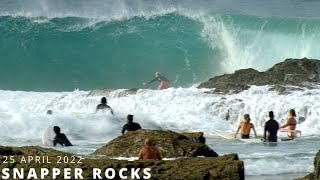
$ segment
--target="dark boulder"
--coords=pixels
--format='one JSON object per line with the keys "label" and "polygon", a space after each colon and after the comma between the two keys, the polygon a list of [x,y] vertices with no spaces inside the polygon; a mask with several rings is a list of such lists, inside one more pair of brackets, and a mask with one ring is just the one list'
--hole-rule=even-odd
{"label": "dark boulder", "polygon": [[204,143],[205,140],[202,132],[196,133],[178,133],[170,131],[152,130],[139,130],[137,131],[132,131],[120,136],[113,140],[109,142],[104,146],[96,150],[92,155],[105,155],[111,157],[137,157],[140,150],[144,144],[144,139],[147,137],[152,137],[154,140],[161,153],[162,157],[166,158],[187,157],[195,157],[200,156],[211,157],[215,157],[219,155],[216,153],[206,145]]}
{"label": "dark boulder", "polygon": [[[78,163],[80,159],[78,156],[74,159],[72,154],[45,148],[32,146],[30,147],[1,147],[1,149],[10,149],[14,152],[22,152],[22,155],[14,155],[15,163],[3,163],[4,158],[0,159],[0,169],[8,168],[11,170],[14,168],[23,168],[24,177],[27,177],[30,169],[33,168],[40,178],[41,168],[46,168],[50,171],[54,168],[59,168],[62,173],[56,179],[63,179],[63,172],[65,168],[70,168],[72,172],[76,168],[81,168],[83,171],[82,175],[84,179],[93,179],[93,169],[98,167],[101,171],[101,175],[103,179],[107,179],[104,176],[104,171],[109,168],[113,168],[115,170],[116,174],[114,179],[121,179],[119,175],[120,169],[125,168],[129,169],[123,174],[130,179],[131,172],[130,169],[141,169],[138,173],[141,179],[144,175],[143,170],[146,168],[150,168],[151,179],[170,179],[174,180],[183,179],[191,179],[206,180],[221,179],[244,180],[244,166],[243,161],[239,161],[237,154],[232,154],[216,157],[206,157],[180,158],[173,160],[138,160],[134,161],[118,160],[100,156],[94,158],[86,157]],[[40,162],[33,161],[26,163],[21,160],[24,158],[31,157],[35,158],[37,156],[45,157],[46,160]],[[71,161],[62,163],[58,160],[62,157],[65,159],[73,160],[77,163],[72,163]],[[52,174],[50,173],[42,179],[48,180],[53,179]],[[74,173],[71,173],[71,179],[76,179],[72,177]]]}
{"label": "dark boulder", "polygon": [[237,93],[244,90],[248,89],[250,86],[255,85],[261,86],[264,85],[271,85],[273,90],[282,92],[293,90],[292,86],[296,86],[295,90],[300,88],[298,87],[312,88],[320,83],[320,62],[319,60],[303,58],[304,59],[287,59],[283,62],[277,64],[272,67],[264,72],[259,72],[251,68],[238,70],[231,74],[227,74],[219,76],[214,77],[210,79],[206,82],[200,84],[197,88],[215,88],[214,92],[221,93]]}

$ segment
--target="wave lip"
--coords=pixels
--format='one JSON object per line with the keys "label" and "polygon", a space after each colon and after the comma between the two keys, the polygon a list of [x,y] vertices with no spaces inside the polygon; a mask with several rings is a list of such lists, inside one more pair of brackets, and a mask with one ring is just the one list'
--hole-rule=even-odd
{"label": "wave lip", "polygon": [[146,1],[127,1],[123,0],[117,1],[80,1],[68,1],[68,2],[59,0],[54,2],[45,0],[46,1],[14,1],[16,2],[8,1],[2,1],[2,8],[0,8],[0,16],[22,17],[35,18],[41,17],[50,19],[57,18],[63,18],[72,17],[92,19],[98,19],[106,21],[128,19],[134,17],[151,17],[157,15],[161,15],[177,11],[177,6],[168,2],[152,2],[151,4]]}

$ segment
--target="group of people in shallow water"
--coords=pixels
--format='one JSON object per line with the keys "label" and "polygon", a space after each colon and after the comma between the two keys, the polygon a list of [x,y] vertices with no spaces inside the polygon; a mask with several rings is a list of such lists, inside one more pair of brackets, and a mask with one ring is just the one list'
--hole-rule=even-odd
{"label": "group of people in shallow water", "polygon": [[[288,118],[285,124],[284,124],[280,126],[278,122],[274,119],[274,115],[273,111],[270,111],[268,115],[269,115],[269,119],[264,125],[263,141],[266,142],[277,142],[278,139],[277,134],[280,128],[287,128],[288,137],[287,141],[293,139],[297,137],[296,128],[297,121],[296,120],[296,114],[294,109],[290,109],[288,113]],[[238,125],[236,132],[234,136],[236,138],[240,130],[241,130],[241,138],[244,139],[249,139],[250,137],[250,133],[251,129],[252,129],[256,138],[257,138],[257,134],[255,130],[254,125],[250,122],[250,118],[249,114],[245,114],[244,116],[244,120]]]}
{"label": "group of people in shallow water", "polygon": [[[146,137],[144,141],[144,147],[140,150],[139,155],[139,159],[157,159],[161,160],[161,156],[159,151],[157,147],[156,148],[151,137]],[[72,146],[72,145],[66,136],[66,135],[60,132],[61,131],[59,126],[55,126],[54,125],[53,130],[56,135],[53,140],[53,145],[55,146],[59,144],[59,145],[66,146]],[[127,122],[123,127],[121,133],[124,134],[126,130],[127,131],[135,131],[141,129],[141,127],[138,123],[134,122],[133,121],[133,116],[134,115],[131,114],[127,115]],[[110,110],[111,114],[114,115],[114,113],[112,109],[108,104],[107,106],[107,101],[106,97],[102,97],[101,100],[101,104],[97,105],[96,110],[96,112],[100,110],[104,110],[105,109]],[[48,110],[46,114],[51,115],[53,114],[52,110]]]}
{"label": "group of people in shallow water", "polygon": [[[154,145],[152,138],[148,137],[144,139],[144,147],[140,150],[139,155],[139,159],[157,159],[161,160],[161,158],[159,150]],[[72,146],[72,145],[66,136],[66,135],[60,132],[61,131],[59,126],[55,126],[54,125],[53,130],[56,135],[53,140],[53,144],[55,147],[58,143],[59,144],[63,146]],[[147,82],[144,82],[143,85],[147,85],[148,84],[156,81],[160,82],[160,85],[158,86],[158,90],[166,89],[169,88],[169,81],[163,76],[161,76],[160,72],[156,72],[155,74],[155,78]],[[133,122],[133,115],[129,114],[128,116],[127,114],[127,122],[123,127],[121,133],[124,134],[126,130],[127,131],[135,131],[141,129],[141,126],[137,123]],[[100,110],[110,110],[111,115],[114,115],[113,109],[108,105],[107,106],[107,101],[106,97],[102,97],[101,99],[101,103],[96,107],[96,113]],[[53,114],[52,110],[48,110],[46,114],[51,115]]]}
{"label": "group of people in shallow water", "polygon": [[[295,118],[296,114],[294,109],[290,109],[288,113],[288,118],[285,124],[280,126],[278,122],[274,119],[274,115],[273,111],[269,111],[269,119],[264,125],[263,142],[277,142],[278,137],[277,136],[278,130],[281,128],[288,128],[288,137],[293,140],[296,136],[295,130],[297,122]],[[162,159],[158,149],[154,145],[152,138],[147,137],[144,142],[144,147],[140,150],[139,155],[139,159]],[[240,130],[241,132],[241,139],[249,139],[251,130],[252,129],[256,138],[257,134],[254,125],[249,121],[251,120],[249,114],[245,114],[242,122],[238,126],[236,132],[234,136],[236,138]],[[60,132],[60,127],[54,126],[53,130],[56,135],[53,141],[53,145],[55,146],[59,144],[63,146],[72,146],[66,135]],[[129,114],[127,117],[127,123],[123,127],[121,133],[123,134],[127,131],[135,131],[141,129],[141,126],[137,123],[133,121],[133,114]],[[96,112],[100,110],[110,110],[111,115],[115,115],[112,109],[108,104],[107,106],[107,101],[106,97],[102,97],[101,102],[96,108]],[[52,110],[48,110],[46,114],[50,115],[53,113]]]}
{"label": "group of people in shallow water", "polygon": [[[274,119],[274,115],[273,111],[269,111],[269,119],[264,125],[263,142],[277,142],[277,135],[279,128],[288,128],[288,137],[293,140],[296,136],[295,128],[297,123],[295,118],[296,114],[294,109],[290,109],[288,113],[288,118],[286,123],[280,126],[278,122]],[[144,147],[140,150],[139,155],[139,159],[157,159],[161,160],[161,156],[159,150],[154,145],[152,138],[147,137],[144,142]],[[257,134],[254,125],[249,121],[251,120],[249,114],[245,114],[243,121],[239,125],[234,136],[236,138],[241,129],[241,139],[250,139],[250,133],[251,129],[252,129],[256,138],[257,138]],[[54,125],[53,129],[56,135],[53,141],[53,145],[55,146],[59,144],[63,146],[72,146],[66,135],[60,132],[60,127]],[[137,123],[133,122],[133,115],[129,114],[127,117],[127,123],[123,127],[121,133],[123,134],[127,131],[135,131],[141,129],[141,126]],[[155,72],[155,79],[143,84],[145,85],[152,82],[156,81],[160,81],[160,85],[159,85],[158,89],[165,89],[169,87],[169,81],[165,77],[161,76],[159,72]],[[115,115],[112,109],[108,104],[107,106],[107,101],[106,97],[102,97],[101,102],[96,108],[96,112],[100,110],[104,110],[105,109],[110,110],[111,115]],[[46,114],[52,114],[52,110],[48,110]]]}
{"label": "group of people in shallow water", "polygon": [[[140,150],[139,155],[139,159],[156,159],[160,160],[162,159],[160,153],[160,152],[156,146],[154,145],[153,140],[151,137],[146,137],[144,141],[144,147]],[[127,131],[136,131],[140,129],[141,129],[141,127],[138,123],[134,122],[133,121],[133,115],[129,114],[127,117],[127,122],[123,127],[121,133],[124,134],[126,130]]]}

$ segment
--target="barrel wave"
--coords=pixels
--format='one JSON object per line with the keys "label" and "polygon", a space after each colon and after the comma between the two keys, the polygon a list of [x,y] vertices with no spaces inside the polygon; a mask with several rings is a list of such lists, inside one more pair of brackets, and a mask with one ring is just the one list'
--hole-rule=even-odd
{"label": "barrel wave", "polygon": [[[277,62],[289,57],[300,58],[304,57],[313,58],[320,58],[320,47],[316,45],[320,35],[320,19],[315,18],[268,16],[218,11],[204,6],[195,10],[192,1],[187,1],[183,6],[167,0],[153,9],[148,2],[140,1],[130,5],[130,1],[120,1],[108,6],[108,13],[102,11],[106,1],[98,3],[80,1],[82,5],[69,12],[63,7],[67,5],[61,1],[53,2],[45,1],[41,3],[37,1],[21,10],[18,3],[13,4],[7,1],[7,8],[1,8],[0,19],[0,52],[2,65],[0,67],[0,89],[8,90],[45,91],[67,91],[77,89],[87,90],[101,87],[116,88],[141,88],[142,81],[151,79],[155,71],[161,71],[170,81],[173,87],[188,87],[205,80],[215,75],[232,72],[238,69],[251,67],[260,70],[265,70]],[[89,7],[95,7],[96,13],[89,13]],[[115,5],[118,10],[111,10]],[[41,10],[35,10],[38,5]]]}
{"label": "barrel wave", "polygon": [[[210,94],[208,89],[195,88],[197,84],[217,75],[228,73],[244,68],[253,68],[262,71],[287,58],[301,58],[320,59],[320,47],[318,42],[320,37],[320,1],[299,0],[182,0],[89,0],[0,0],[0,137],[1,145],[10,146],[30,146],[41,145],[41,135],[48,126],[59,126],[75,146],[66,148],[57,146],[56,149],[84,155],[92,153],[107,142],[119,136],[128,114],[134,114],[134,121],[139,123],[144,129],[157,129],[184,132],[204,132],[208,145],[220,155],[232,153],[237,153],[245,166],[246,179],[292,179],[303,176],[313,171],[313,159],[319,148],[320,117],[320,89],[308,89],[293,91],[289,94],[272,91],[268,86],[253,86],[249,89],[236,94]],[[297,127],[302,133],[301,137],[293,141],[280,142],[278,146],[266,146],[259,143],[251,144],[219,138],[214,132],[219,131],[233,133],[245,114],[249,114],[259,136],[263,134],[263,126],[267,119],[268,111],[274,111],[276,120],[284,125],[288,109],[295,109],[299,121]],[[171,88],[159,91],[155,90],[157,83],[142,86],[142,82],[152,80],[155,71],[160,71],[170,82]],[[114,111],[114,116],[106,112],[95,112],[102,96],[107,97],[108,103]],[[91,90],[102,87],[114,89],[94,94]],[[122,89],[140,88],[136,91],[127,91]],[[52,115],[46,115],[47,110],[52,110]],[[287,137],[283,132],[279,137]]]}

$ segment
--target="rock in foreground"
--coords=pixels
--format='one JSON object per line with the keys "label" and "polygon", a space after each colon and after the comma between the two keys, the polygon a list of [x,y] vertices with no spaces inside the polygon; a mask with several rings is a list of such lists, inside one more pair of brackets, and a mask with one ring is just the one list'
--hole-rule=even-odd
{"label": "rock in foreground", "polygon": [[202,133],[182,133],[182,134],[170,131],[150,130],[139,130],[135,131],[129,132],[111,141],[107,144],[101,148],[97,149],[92,155],[105,155],[111,157],[137,157],[140,150],[143,146],[145,137],[152,137],[154,140],[156,145],[159,149],[162,157],[166,158],[189,157],[205,156],[206,157],[215,157],[219,155],[216,153],[206,145],[204,143],[205,140]]}
{"label": "rock in foreground", "polygon": [[[101,175],[103,179],[106,179],[104,173],[107,168],[114,168],[116,173],[114,179],[120,179],[119,174],[120,169],[125,168],[129,169],[123,175],[130,177],[132,174],[130,171],[131,168],[136,169],[140,168],[139,175],[141,179],[145,175],[142,171],[146,168],[150,168],[151,179],[173,179],[171,180],[180,179],[196,179],[200,180],[223,179],[231,179],[233,180],[244,179],[244,166],[242,161],[239,161],[237,155],[233,154],[218,157],[202,158],[182,158],[174,160],[163,161],[149,160],[144,160],[130,161],[110,159],[105,157],[101,157],[97,159],[84,158],[81,162],[83,163],[57,163],[59,156],[71,160],[72,155],[64,152],[38,147],[0,147],[0,152],[1,160],[0,169],[8,168],[12,171],[13,168],[24,169],[24,180],[28,175],[30,168],[34,168],[36,173],[40,176],[40,172],[41,168],[47,168],[50,172],[53,168],[57,168],[61,170],[61,175],[59,175],[57,179],[63,179],[63,174],[64,168],[71,168],[71,179],[75,179],[73,173],[76,168],[81,168],[83,172],[81,173],[84,179],[93,179],[93,169],[98,168],[102,171]],[[29,163],[21,163],[22,157],[29,157],[41,156],[48,157],[48,160],[52,163],[36,163],[33,161]],[[15,162],[13,163],[3,163],[5,156],[10,156],[10,155],[14,156]],[[54,178],[51,172],[42,179],[48,180]],[[76,158],[76,162],[80,159]]]}
{"label": "rock in foreground", "polygon": [[311,173],[303,178],[298,179],[300,180],[319,180],[320,178],[320,151],[318,151],[314,160],[314,172]]}

